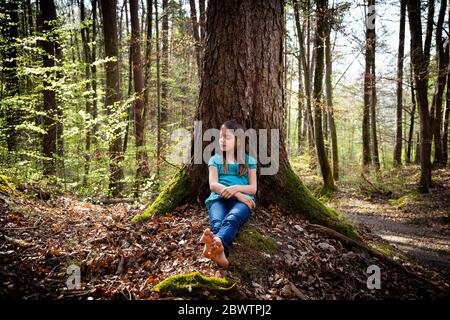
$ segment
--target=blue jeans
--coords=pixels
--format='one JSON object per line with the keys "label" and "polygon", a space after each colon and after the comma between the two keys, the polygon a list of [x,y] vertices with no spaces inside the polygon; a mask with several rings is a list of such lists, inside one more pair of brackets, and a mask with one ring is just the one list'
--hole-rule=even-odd
{"label": "blue jeans", "polygon": [[228,257],[230,248],[233,241],[236,237],[240,227],[251,217],[251,210],[245,203],[241,202],[235,198],[225,199],[223,197],[212,202],[209,208],[210,229],[215,235],[221,239],[226,257]]}

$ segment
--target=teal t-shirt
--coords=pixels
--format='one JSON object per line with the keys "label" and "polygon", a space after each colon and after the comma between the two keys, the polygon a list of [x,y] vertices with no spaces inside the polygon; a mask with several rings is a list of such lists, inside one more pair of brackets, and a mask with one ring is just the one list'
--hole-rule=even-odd
{"label": "teal t-shirt", "polygon": [[[208,163],[208,169],[210,165],[211,166],[215,166],[218,171],[218,182],[223,185],[228,187],[234,185],[248,185],[249,183],[248,172],[244,175],[240,176],[239,173],[239,163],[228,164],[228,170],[227,174],[224,173],[223,162],[221,154],[216,154],[211,157]],[[245,153],[245,162],[249,169],[257,169],[257,164],[255,158]],[[213,201],[217,199],[221,198],[220,195],[214,192],[211,192],[210,196],[204,201],[208,209]],[[256,206],[256,201],[254,196],[249,194],[244,194],[253,200]]]}

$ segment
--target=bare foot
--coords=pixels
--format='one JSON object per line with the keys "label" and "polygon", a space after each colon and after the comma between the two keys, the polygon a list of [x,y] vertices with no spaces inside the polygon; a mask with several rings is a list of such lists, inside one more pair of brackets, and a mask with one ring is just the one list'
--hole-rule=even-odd
{"label": "bare foot", "polygon": [[221,239],[218,237],[214,237],[214,245],[215,249],[214,256],[213,260],[219,265],[219,267],[225,268],[227,267],[229,263],[228,260],[225,255],[224,250]]}
{"label": "bare foot", "polygon": [[213,243],[214,235],[210,230],[208,227],[207,229],[205,229],[203,234],[199,241],[203,242],[205,244],[203,252],[203,256],[207,257],[208,258],[213,259],[214,255],[214,248]]}

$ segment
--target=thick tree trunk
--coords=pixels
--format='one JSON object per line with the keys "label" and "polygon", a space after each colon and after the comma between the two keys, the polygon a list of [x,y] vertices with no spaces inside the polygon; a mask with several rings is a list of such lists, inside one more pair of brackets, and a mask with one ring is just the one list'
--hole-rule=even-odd
{"label": "thick tree trunk", "polygon": [[372,160],[370,132],[371,124],[370,126],[371,110],[371,98],[372,92],[371,87],[373,83],[372,78],[373,77],[372,70],[373,57],[375,54],[375,28],[374,24],[375,22],[373,16],[374,12],[369,9],[375,7],[375,0],[368,0],[368,7],[366,21],[366,42],[364,86],[364,103],[362,129],[362,144],[363,142],[362,157],[363,162],[362,165],[363,171],[368,172]]}
{"label": "thick tree trunk", "polygon": [[145,145],[145,122],[146,122],[144,110],[144,78],[142,70],[143,65],[141,57],[140,34],[138,10],[138,0],[129,0],[130,2],[131,36],[131,47],[132,51],[134,91],[135,95],[134,100],[134,121],[135,133],[136,155],[137,165],[135,183],[136,192],[138,192],[143,178],[148,178],[149,174],[148,159],[147,154],[144,149]]}
{"label": "thick tree trunk", "polygon": [[[312,195],[292,169],[289,163],[285,146],[283,127],[282,86],[283,22],[283,0],[209,0],[207,12],[206,37],[203,73],[196,119],[202,121],[201,133],[192,140],[192,149],[197,148],[202,150],[209,142],[202,142],[201,136],[207,129],[214,128],[218,129],[225,121],[231,118],[239,119],[247,128],[279,130],[279,143],[272,149],[270,136],[268,151],[272,156],[279,152],[279,165],[277,173],[273,175],[259,175],[257,198],[262,206],[273,204],[279,205],[286,213],[305,214],[312,220],[332,227],[346,234],[357,237],[355,228],[335,211],[328,209]],[[144,220],[154,215],[167,213],[181,204],[198,200],[202,203],[209,193],[208,170],[205,160],[200,164],[186,164],[165,187],[155,201],[145,209],[142,214],[134,218],[134,221]]]}
{"label": "thick tree trunk", "polygon": [[394,151],[394,166],[400,166],[402,162],[402,144],[403,140],[402,131],[403,130],[402,125],[403,106],[402,102],[403,94],[403,70],[404,50],[405,28],[406,2],[406,0],[401,0],[400,15],[399,47],[398,48],[397,71],[397,98],[396,121],[396,137]]}
{"label": "thick tree trunk", "polygon": [[[106,81],[105,104],[107,112],[109,117],[115,118],[119,117],[116,104],[121,101],[120,84],[120,76],[118,58],[118,37],[116,9],[117,4],[116,0],[101,0],[101,4],[103,20],[103,28],[105,51],[106,58],[115,58],[106,62]],[[122,192],[123,186],[122,180],[124,176],[121,164],[123,160],[122,140],[120,132],[117,128],[109,143],[110,163],[110,176],[109,189],[112,196],[116,197]]]}
{"label": "thick tree trunk", "polygon": [[316,53],[313,96],[315,111],[314,116],[315,141],[317,154],[323,179],[323,186],[322,193],[326,194],[327,192],[335,190],[335,186],[325,147],[322,124],[322,116],[323,104],[321,99],[322,95],[322,89],[324,69],[324,40],[326,36],[326,17],[327,9],[326,0],[318,0],[316,4],[316,29],[315,44],[314,48]]}
{"label": "thick tree trunk", "polygon": [[[409,22],[411,38],[411,59],[414,71],[414,77],[418,103],[420,120],[420,138],[421,140],[420,155],[421,175],[419,184],[421,192],[428,192],[431,184],[431,164],[430,160],[431,150],[431,131],[430,116],[428,106],[428,98],[427,94],[428,80],[428,64],[429,48],[427,43],[428,35],[428,31],[424,49],[422,49],[422,29],[420,11],[420,0],[408,0],[407,6],[408,10]],[[428,5],[433,6],[431,0]]]}

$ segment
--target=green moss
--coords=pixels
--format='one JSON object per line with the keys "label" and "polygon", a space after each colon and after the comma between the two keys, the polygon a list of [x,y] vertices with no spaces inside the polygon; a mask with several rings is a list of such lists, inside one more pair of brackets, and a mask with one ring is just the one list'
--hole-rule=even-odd
{"label": "green moss", "polygon": [[292,170],[289,170],[284,173],[284,177],[287,184],[288,197],[286,203],[284,203],[285,208],[283,208],[291,214],[302,213],[308,216],[313,223],[317,223],[331,228],[341,233],[354,239],[360,239],[357,229],[348,218],[334,210],[327,207],[317,199],[303,183],[300,179]]}
{"label": "green moss", "polygon": [[267,237],[263,235],[255,228],[251,226],[245,226],[239,233],[237,239],[238,241],[242,241],[245,245],[259,251],[271,252],[275,252],[278,250],[278,246],[272,239]]}
{"label": "green moss", "polygon": [[9,195],[15,192],[15,187],[13,183],[12,185],[10,178],[4,175],[1,175],[0,173],[0,193],[2,193],[8,195]]}
{"label": "green moss", "polygon": [[170,182],[166,184],[161,192],[155,200],[140,214],[136,216],[132,219],[132,222],[144,221],[154,216],[161,215],[171,211],[171,210],[175,209],[182,199],[187,196],[190,184],[190,180],[188,176],[188,171],[186,167],[177,172]]}
{"label": "green moss", "polygon": [[228,278],[206,277],[197,272],[195,272],[188,274],[180,274],[169,277],[156,285],[149,290],[152,292],[170,292],[176,295],[192,294],[198,293],[206,290],[222,292],[229,291],[235,287],[236,283]]}

